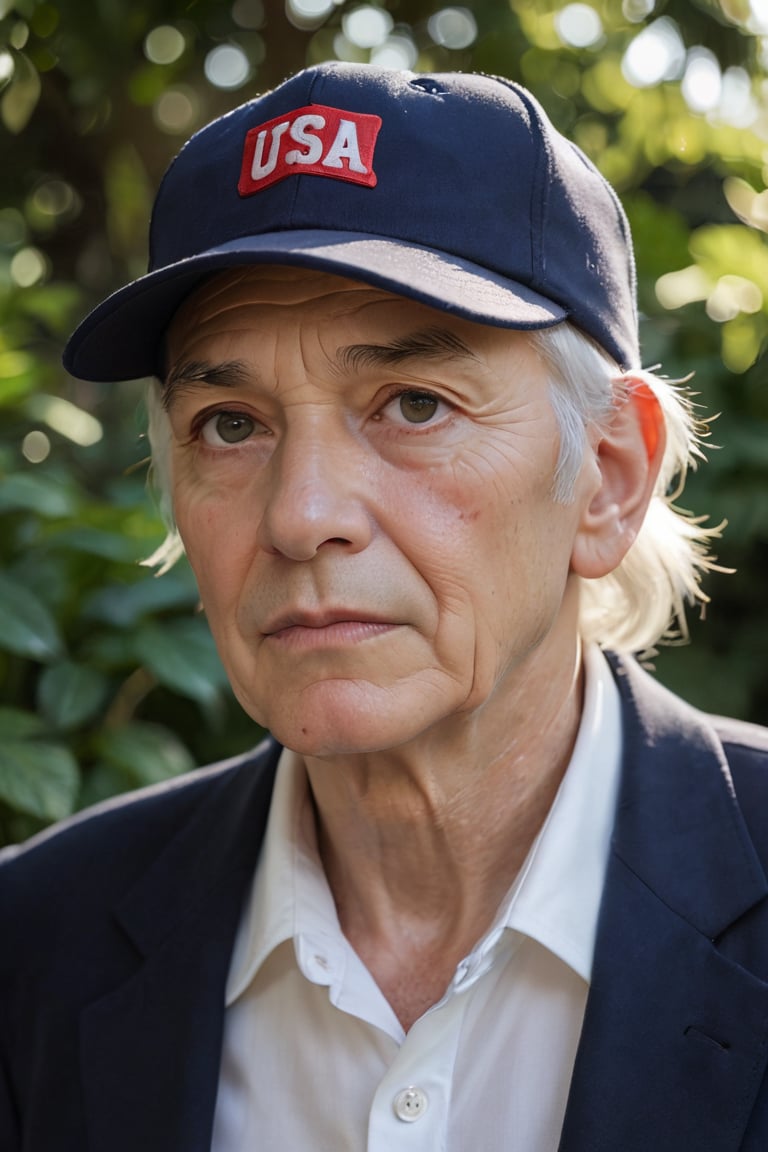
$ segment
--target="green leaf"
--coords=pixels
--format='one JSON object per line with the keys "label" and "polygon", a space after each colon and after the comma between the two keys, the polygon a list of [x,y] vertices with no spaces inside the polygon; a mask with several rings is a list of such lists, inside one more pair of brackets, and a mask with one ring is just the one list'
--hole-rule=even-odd
{"label": "green leaf", "polygon": [[110,632],[94,633],[85,640],[81,647],[81,655],[85,657],[89,663],[98,665],[105,668],[117,670],[133,669],[137,662],[134,644],[134,635],[130,632]]}
{"label": "green leaf", "polygon": [[52,725],[59,729],[72,729],[93,718],[101,708],[108,691],[109,683],[106,677],[97,670],[85,665],[65,661],[49,667],[42,673],[38,687],[38,703],[43,713]]}
{"label": "green leaf", "polygon": [[31,353],[21,349],[10,349],[0,352],[0,381],[33,372],[35,368],[35,360]]}
{"label": "green leaf", "polygon": [[132,722],[120,727],[99,732],[94,742],[97,752],[106,762],[128,773],[132,780],[139,784],[152,784],[175,776],[192,769],[195,765],[190,753],[175,734],[162,726],[139,722]]}
{"label": "green leaf", "polygon": [[64,746],[41,742],[8,740],[0,743],[0,797],[14,809],[51,821],[64,818],[73,811],[79,784],[79,770],[72,753]]}
{"label": "green leaf", "polygon": [[6,575],[0,574],[0,648],[39,661],[47,662],[63,654],[63,644],[56,622],[46,605],[34,594],[21,584]]}
{"label": "green leaf", "polygon": [[0,511],[28,510],[48,518],[71,516],[75,514],[77,509],[77,498],[72,490],[63,486],[60,479],[54,476],[35,473],[17,473],[4,478],[0,487]]}
{"label": "green leaf", "polygon": [[193,581],[186,577],[181,577],[172,571],[160,577],[153,577],[148,574],[132,585],[118,584],[100,589],[89,596],[83,606],[83,615],[85,619],[102,621],[117,627],[126,628],[135,626],[142,617],[165,609],[194,606],[199,597]]}
{"label": "green leaf", "polygon": [[0,707],[0,744],[5,741],[25,740],[30,737],[38,735],[45,729],[41,718],[34,713],[21,709],[10,707]]}
{"label": "green leaf", "polygon": [[225,680],[225,676],[212,639],[203,619],[174,620],[166,624],[147,623],[136,634],[136,653],[161,684],[204,705],[210,705],[215,701]]}
{"label": "green leaf", "polygon": [[33,391],[37,384],[36,365],[34,359],[30,354],[20,350],[6,350],[0,352],[0,406],[11,405],[26,396]]}
{"label": "green leaf", "polygon": [[74,283],[46,283],[26,289],[20,301],[21,306],[25,314],[44,324],[65,339],[81,309],[82,301],[80,290]]}
{"label": "green leaf", "polygon": [[131,790],[136,787],[136,780],[130,777],[123,769],[111,764],[98,763],[86,772],[77,801],[77,809],[83,809],[117,795]]}
{"label": "green leaf", "polygon": [[[728,448],[734,459],[738,460],[740,472],[747,466],[754,466],[758,468],[768,468],[768,424],[754,420],[748,423],[745,421],[739,424],[733,423],[728,427],[727,436]],[[765,494],[761,492],[763,499]]]}
{"label": "green leaf", "polygon": [[[77,595],[80,587],[90,575],[88,561],[84,558],[68,556],[63,553],[40,550],[33,539],[27,547],[22,547],[7,568],[6,573],[14,582],[41,600],[56,620],[60,619],[70,598]],[[28,517],[26,528],[32,527]]]}
{"label": "green leaf", "polygon": [[65,548],[120,562],[138,562],[142,557],[142,546],[135,541],[119,533],[88,526],[68,528],[49,536],[50,543],[57,548]]}

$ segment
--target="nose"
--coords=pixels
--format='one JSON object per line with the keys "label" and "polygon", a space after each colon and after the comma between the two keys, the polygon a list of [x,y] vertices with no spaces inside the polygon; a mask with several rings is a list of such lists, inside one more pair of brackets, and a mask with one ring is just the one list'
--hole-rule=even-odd
{"label": "nose", "polygon": [[371,540],[372,530],[370,513],[365,500],[365,467],[352,437],[340,437],[312,429],[302,434],[286,433],[272,458],[260,529],[260,545],[268,551],[298,561],[311,560],[324,545],[335,544],[353,552],[363,550]]}

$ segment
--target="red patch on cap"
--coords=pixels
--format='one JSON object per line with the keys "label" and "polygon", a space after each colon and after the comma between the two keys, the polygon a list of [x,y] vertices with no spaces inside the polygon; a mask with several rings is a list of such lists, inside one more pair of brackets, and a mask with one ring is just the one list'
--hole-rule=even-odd
{"label": "red patch on cap", "polygon": [[246,135],[241,173],[238,189],[241,196],[251,195],[289,176],[311,174],[339,179],[371,187],[376,185],[377,179],[373,169],[374,148],[382,121],[379,116],[348,111],[321,105],[312,105],[300,108],[251,129]]}

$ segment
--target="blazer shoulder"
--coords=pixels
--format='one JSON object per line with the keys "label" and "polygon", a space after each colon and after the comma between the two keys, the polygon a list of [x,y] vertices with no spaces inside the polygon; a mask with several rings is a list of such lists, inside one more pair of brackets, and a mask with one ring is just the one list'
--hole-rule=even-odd
{"label": "blazer shoulder", "polygon": [[695,738],[699,732],[713,734],[728,758],[743,759],[759,764],[768,757],[768,727],[702,711],[666,687],[633,658],[606,651],[605,655],[611,665],[625,705],[625,718],[631,722],[633,732],[655,739],[660,732],[677,737],[682,733],[685,739]]}
{"label": "blazer shoulder", "polygon": [[39,909],[42,897],[53,908],[58,900],[69,903],[77,892],[86,904],[91,893],[123,890],[180,830],[194,819],[197,812],[237,785],[238,779],[266,772],[279,756],[279,747],[269,739],[247,754],[100,803],[55,825],[22,844],[0,850],[0,922],[30,901]]}
{"label": "blazer shoulder", "polygon": [[721,743],[728,765],[736,799],[754,844],[768,874],[768,729],[755,724],[718,717],[710,717],[710,722],[713,726]]}
{"label": "blazer shoulder", "polygon": [[725,748],[737,756],[743,756],[757,763],[762,762],[768,768],[768,728],[760,725],[719,716],[710,716],[709,718]]}

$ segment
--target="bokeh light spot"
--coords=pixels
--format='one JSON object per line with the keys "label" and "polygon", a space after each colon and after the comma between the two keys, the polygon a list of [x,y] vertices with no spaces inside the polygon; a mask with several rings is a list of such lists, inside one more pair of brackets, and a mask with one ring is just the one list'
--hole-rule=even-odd
{"label": "bokeh light spot", "polygon": [[707,315],[716,322],[723,323],[736,317],[741,313],[754,314],[762,310],[763,298],[761,290],[753,281],[736,275],[725,275],[720,277],[714,289],[707,299],[706,308]]}
{"label": "bokeh light spot", "polygon": [[677,26],[670,18],[662,17],[641,31],[631,42],[622,60],[622,72],[629,83],[638,88],[655,86],[666,80],[672,80],[681,75],[685,61],[685,48]]}
{"label": "bokeh light spot", "polygon": [[8,51],[0,51],[0,85],[7,83],[13,76],[15,68],[13,57]]}
{"label": "bokeh light spot", "polygon": [[655,5],[655,0],[623,0],[622,7],[622,12],[625,18],[632,23],[639,23],[643,21],[654,11]]}
{"label": "bokeh light spot", "polygon": [[153,106],[153,117],[158,127],[163,131],[169,134],[183,134],[189,131],[197,115],[198,105],[197,97],[193,90],[186,87],[176,87],[164,91]]}
{"label": "bokeh light spot", "polygon": [[747,22],[747,28],[752,32],[758,34],[764,34],[768,33],[768,0],[749,0],[749,6],[750,14]]}
{"label": "bokeh light spot", "polygon": [[406,36],[392,35],[382,45],[371,52],[370,62],[377,66],[397,70],[407,70],[413,68],[418,58],[418,51],[412,40]]}
{"label": "bokeh light spot", "polygon": [[459,50],[470,46],[477,38],[477,24],[474,16],[468,8],[450,7],[441,10],[430,17],[428,23],[428,31],[430,36],[435,43],[450,49]]}
{"label": "bokeh light spot", "polygon": [[328,16],[335,6],[335,0],[286,0],[286,14],[293,24],[300,28],[311,27],[317,25]]}
{"label": "bokeh light spot", "polygon": [[103,428],[101,422],[88,412],[62,397],[39,393],[30,399],[30,409],[36,418],[80,447],[89,447],[99,442],[103,436]]}
{"label": "bokeh light spot", "polygon": [[690,303],[706,299],[712,289],[712,284],[709,278],[699,266],[691,265],[685,268],[664,274],[656,281],[655,290],[657,298],[664,308],[670,310],[682,307]]}
{"label": "bokeh light spot", "polygon": [[48,267],[44,254],[34,247],[29,246],[19,250],[14,256],[11,262],[10,269],[11,276],[16,285],[23,288],[31,287],[42,280],[47,273]]}
{"label": "bokeh light spot", "polygon": [[43,462],[49,456],[51,449],[51,444],[47,435],[43,432],[39,430],[33,430],[26,434],[22,441],[21,450],[24,457],[31,463],[35,464]]}
{"label": "bokeh light spot", "polygon": [[752,92],[751,80],[746,70],[737,66],[727,68],[723,76],[721,97],[718,112],[719,117],[726,123],[737,128],[747,128],[753,124],[758,114],[758,110]]}
{"label": "bokeh light spot", "polygon": [[265,18],[263,0],[236,0],[231,9],[233,21],[241,28],[252,30],[258,30],[263,26]]}
{"label": "bokeh light spot", "polygon": [[717,107],[720,101],[722,88],[722,77],[717,59],[712,51],[698,46],[689,52],[686,68],[681,85],[682,94],[688,106],[693,112],[704,113],[712,110]]}
{"label": "bokeh light spot", "polygon": [[11,29],[8,39],[10,46],[20,51],[25,48],[29,39],[30,32],[29,27],[25,21],[20,20],[15,23]]}
{"label": "bokeh light spot", "polygon": [[342,25],[344,34],[349,41],[358,47],[368,49],[381,46],[386,40],[393,26],[392,16],[384,10],[370,5],[366,5],[357,8],[343,16]]}
{"label": "bokeh light spot", "polygon": [[205,58],[204,71],[209,83],[218,88],[228,90],[239,88],[248,80],[251,74],[251,69],[249,61],[244,51],[238,45],[220,45],[210,51]]}
{"label": "bokeh light spot", "polygon": [[50,179],[39,185],[35,190],[32,197],[33,205],[36,211],[46,216],[57,217],[70,213],[77,205],[78,197],[71,185],[65,181],[58,179]]}
{"label": "bokeh light spot", "polygon": [[603,26],[600,16],[591,6],[581,3],[574,3],[568,5],[555,15],[555,26],[561,40],[565,43],[577,48],[584,48],[593,46],[600,42],[603,36]]}
{"label": "bokeh light spot", "polygon": [[144,53],[147,59],[155,64],[166,65],[174,62],[179,59],[185,50],[186,42],[183,34],[175,27],[171,25],[159,25],[149,32],[144,41]]}

